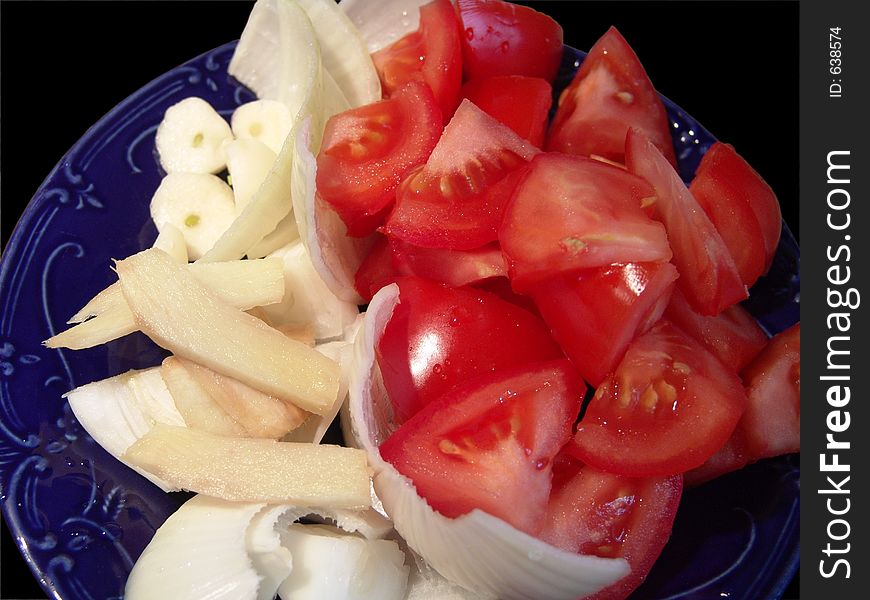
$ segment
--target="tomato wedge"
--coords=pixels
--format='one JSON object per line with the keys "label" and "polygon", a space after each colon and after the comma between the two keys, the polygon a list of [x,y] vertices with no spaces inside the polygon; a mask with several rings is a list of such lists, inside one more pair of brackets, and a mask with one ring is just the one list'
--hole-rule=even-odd
{"label": "tomato wedge", "polygon": [[411,168],[426,161],[440,137],[440,111],[430,90],[424,83],[412,82],[396,92],[390,99],[362,106],[333,116],[326,123],[321,149],[317,157],[316,185],[318,193],[340,216],[352,236],[362,237],[371,233],[380,225],[394,202],[396,188]]}
{"label": "tomato wedge", "polygon": [[768,336],[753,317],[741,305],[733,305],[716,316],[705,316],[698,313],[692,308],[681,291],[676,289],[665,312],[666,317],[699,342],[725,365],[739,373],[767,345]]}
{"label": "tomato wedge", "polygon": [[462,88],[461,95],[471,101],[485,112],[509,127],[520,136],[539,148],[543,146],[550,108],[552,103],[552,87],[545,79],[515,75],[503,75],[468,81]]}
{"label": "tomato wedge", "polygon": [[420,24],[418,29],[372,55],[372,59],[381,80],[384,95],[389,97],[410,81],[423,81],[431,88],[442,113],[443,123],[449,119],[458,104],[462,78],[462,54],[459,23],[450,0],[435,0],[420,7]]}
{"label": "tomato wedge", "polygon": [[616,162],[624,162],[626,132],[632,127],[639,129],[655,144],[672,165],[677,164],[664,106],[636,54],[615,27],[611,27],[592,47],[568,88],[561,94],[557,111],[551,126],[546,146],[547,150],[579,155],[599,155]]}
{"label": "tomato wedge", "polygon": [[729,251],[717,230],[688,190],[676,171],[652,142],[640,130],[630,129],[626,139],[626,164],[630,172],[646,179],[654,188],[657,200],[649,206],[650,213],[664,224],[673,252],[673,261],[680,274],[678,285],[694,309],[704,315],[716,315],[726,308],[748,297],[748,293]]}
{"label": "tomato wedge", "polygon": [[653,476],[677,474],[700,465],[714,454],[731,435],[746,406],[747,399],[739,377],[728,369],[697,342],[669,322],[662,321],[632,343],[616,370],[596,391],[577,430],[572,450],[580,460],[599,469],[629,476]]}
{"label": "tomato wedge", "polygon": [[781,208],[773,191],[761,177],[735,150],[732,145],[716,142],[704,154],[690,187],[691,192],[713,221],[734,258],[745,284],[749,286],[769,268],[778,245],[781,231]]}
{"label": "tomato wedge", "polygon": [[538,317],[521,308],[487,292],[470,288],[455,288],[418,277],[406,277],[397,280],[400,291],[400,299],[376,349],[378,361],[398,424],[406,421],[423,407],[459,384],[479,374],[493,372],[521,364],[565,357]]}
{"label": "tomato wedge", "polygon": [[579,463],[568,467],[569,473],[555,473],[561,466],[554,466],[554,482],[547,508],[546,523],[540,537],[551,544],[571,552],[594,555],[609,558],[625,558],[631,567],[631,573],[612,585],[589,597],[596,600],[625,598],[642,583],[664,547],[670,535],[682,492],[682,477],[632,478],[599,471]]}
{"label": "tomato wedge", "polygon": [[573,273],[581,270],[631,262],[661,262],[670,260],[672,253],[664,227],[649,217],[640,206],[654,197],[655,192],[646,181],[624,170],[597,160],[554,153],[543,153],[533,159],[508,204],[499,232],[499,240],[506,257],[513,286],[518,292],[525,293],[534,289],[535,284],[560,273]]}
{"label": "tomato wedge", "polygon": [[396,280],[401,275],[393,264],[392,252],[387,237],[374,233],[377,237],[372,247],[355,274],[354,283],[354,288],[366,303],[370,301],[376,292],[381,288]]}
{"label": "tomato wedge", "polygon": [[566,360],[527,365],[480,376],[449,392],[423,409],[398,429],[380,447],[381,456],[413,481],[418,492],[437,511],[452,519],[479,508],[534,536],[543,526],[551,484],[552,460],[570,437],[572,425],[579,411],[585,387]]}
{"label": "tomato wedge", "polygon": [[669,263],[630,263],[623,265],[614,265],[551,278],[537,284],[530,294],[553,335],[585,380],[595,388],[616,368],[632,339],[648,330],[660,318],[669,300],[677,275],[676,267]]}
{"label": "tomato wedge", "polygon": [[558,71],[563,50],[563,29],[554,19],[529,7],[498,0],[457,0],[456,7],[461,22],[462,36],[463,71],[466,80],[502,75],[519,75],[542,78],[550,82],[554,80]]}
{"label": "tomato wedge", "polygon": [[765,348],[742,373],[747,390],[747,408],[732,435],[723,447],[701,466],[685,474],[687,485],[698,485],[761,459],[800,451],[800,324],[798,323],[772,338]]}
{"label": "tomato wedge", "polygon": [[463,100],[425,165],[412,170],[397,190],[395,208],[388,218],[383,230],[387,235],[421,247],[468,250],[496,240],[498,226],[516,179],[506,179],[508,175],[524,166],[540,150],[467,100]]}
{"label": "tomato wedge", "polygon": [[499,245],[493,242],[471,250],[460,250],[421,248],[395,239],[390,241],[394,264],[401,274],[414,275],[445,283],[454,287],[475,284],[494,277],[507,277],[507,267]]}

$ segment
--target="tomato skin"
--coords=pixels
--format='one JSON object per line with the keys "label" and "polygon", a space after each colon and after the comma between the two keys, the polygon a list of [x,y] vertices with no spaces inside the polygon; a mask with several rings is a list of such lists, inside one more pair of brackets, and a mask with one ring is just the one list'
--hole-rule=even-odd
{"label": "tomato skin", "polygon": [[650,478],[631,478],[595,470],[579,463],[566,473],[554,474],[554,483],[547,509],[547,519],[540,538],[567,551],[612,558],[625,558],[631,567],[630,575],[589,597],[598,600],[625,598],[642,583],[669,538],[682,493],[683,484],[681,476]]}
{"label": "tomato skin", "polygon": [[647,180],[655,190],[657,200],[648,208],[653,217],[664,224],[673,252],[673,261],[680,274],[678,285],[694,309],[704,315],[716,315],[726,308],[748,297],[748,293],[729,251],[713,224],[690,193],[676,171],[651,141],[636,129],[630,129],[626,139],[626,165],[629,171]]}
{"label": "tomato skin", "polygon": [[631,344],[615,372],[604,381],[589,404],[574,438],[573,454],[595,468],[623,475],[641,477],[679,474],[702,464],[724,444],[733,432],[746,406],[747,400],[740,379],[693,339],[669,322],[663,320]]}
{"label": "tomato skin", "polygon": [[465,251],[446,249],[434,249],[417,247],[393,238],[390,243],[394,263],[401,274],[414,275],[445,283],[454,287],[476,284],[491,278],[507,276],[507,267],[502,253],[498,244],[494,242],[474,249]]}
{"label": "tomato skin", "polygon": [[553,335],[585,380],[594,387],[598,386],[616,367],[634,337],[645,332],[660,318],[670,298],[677,276],[676,268],[669,263],[630,263],[623,265],[613,265],[552,278],[539,283],[530,294]]}
{"label": "tomato skin", "polygon": [[538,317],[521,308],[484,291],[471,288],[455,288],[418,277],[404,277],[397,280],[400,291],[399,301],[376,349],[376,353],[386,389],[392,401],[397,423],[407,421],[422,408],[460,383],[477,375],[494,372],[521,364],[565,357]]}
{"label": "tomato skin", "polygon": [[552,103],[552,87],[545,79],[515,75],[503,75],[468,81],[462,88],[461,95],[471,101],[484,111],[509,127],[520,136],[539,148],[543,146],[550,108]]}
{"label": "tomato skin", "polygon": [[430,87],[441,110],[443,122],[448,120],[458,105],[462,78],[462,53],[459,23],[450,0],[435,0],[420,7],[420,24],[417,31],[411,33],[373,54],[372,59],[380,77],[385,97],[389,97],[410,81],[423,81]]}
{"label": "tomato skin", "polygon": [[656,145],[671,164],[677,164],[664,106],[636,54],[615,27],[611,27],[592,47],[570,85],[561,94],[557,111],[544,149],[578,155],[599,155],[616,162],[624,162],[625,137],[629,128],[633,127],[641,130]]}
{"label": "tomato skin", "polygon": [[347,227],[349,236],[363,237],[373,232],[380,225],[394,202],[396,188],[411,168],[426,161],[438,141],[440,113],[431,91],[424,83],[412,82],[396,92],[390,99],[359,107],[333,116],[326,123],[321,150],[317,157],[316,185],[318,193],[338,214]]}
{"label": "tomato skin", "polygon": [[540,151],[509,128],[467,100],[463,100],[425,165],[411,170],[397,190],[395,207],[383,228],[387,235],[421,247],[469,250],[497,240],[497,231],[505,206],[517,181],[511,174],[521,169]]}
{"label": "tomato skin", "polygon": [[457,0],[456,8],[460,21],[464,77],[466,81],[475,79],[501,75],[517,75],[541,78],[552,83],[558,71],[563,50],[563,28],[552,18],[529,7],[514,4],[500,0]]}
{"label": "tomato skin", "polygon": [[667,262],[672,256],[664,226],[650,218],[641,207],[643,202],[654,196],[654,191],[645,180],[598,160],[555,153],[542,153],[533,159],[507,205],[499,231],[499,240],[508,262],[509,273],[515,290],[521,293],[529,293],[537,283],[559,274],[629,262]]}
{"label": "tomato skin", "polygon": [[665,312],[666,317],[699,342],[725,365],[738,373],[758,355],[767,344],[768,336],[753,317],[741,305],[733,305],[716,316],[705,316],[698,313],[692,308],[681,291],[676,289]]}
{"label": "tomato skin", "polygon": [[[767,271],[776,252],[782,228],[781,209],[775,193],[757,172],[728,144],[716,142],[707,151],[702,158],[691,185],[690,190],[717,226],[739,265],[748,263],[744,281],[748,287],[757,279],[756,269],[759,275]],[[746,257],[750,250],[756,255]]]}
{"label": "tomato skin", "polygon": [[542,363],[534,363],[481,375],[448,392],[424,408],[389,437],[380,447],[382,457],[413,482],[418,492],[437,511],[451,519],[479,508],[532,535],[536,534],[543,524],[551,483],[552,462],[559,450],[570,437],[572,425],[579,411],[585,387],[566,359]]}

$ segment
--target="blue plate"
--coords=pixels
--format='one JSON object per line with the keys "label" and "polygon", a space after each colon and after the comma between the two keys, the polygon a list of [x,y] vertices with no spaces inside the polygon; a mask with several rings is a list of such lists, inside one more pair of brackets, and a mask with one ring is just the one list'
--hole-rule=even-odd
{"label": "blue plate", "polygon": [[[157,233],[149,220],[148,203],[162,176],[154,150],[154,134],[166,108],[189,95],[201,96],[225,115],[254,96],[225,73],[235,43],[229,43],[178,67],[136,92],[93,126],[52,171],[25,211],[6,248],[0,270],[0,489],[3,514],[30,566],[51,598],[78,600],[122,598],[127,574],[159,525],[189,496],[182,494],[167,495],[111,457],[82,430],[62,396],[71,388],[129,370],[158,364],[164,353],[138,334],[86,351],[47,350],[40,342],[64,328],[66,319],[113,279],[110,263],[151,245]],[[671,542],[635,598],[778,598],[798,566],[798,468],[796,456],[762,462],[684,494]],[[772,333],[798,320],[798,247],[786,227],[773,270],[754,288],[749,308]],[[682,174],[688,179],[714,138],[679,108],[666,100]],[[567,48],[559,81],[565,86],[584,55]]]}

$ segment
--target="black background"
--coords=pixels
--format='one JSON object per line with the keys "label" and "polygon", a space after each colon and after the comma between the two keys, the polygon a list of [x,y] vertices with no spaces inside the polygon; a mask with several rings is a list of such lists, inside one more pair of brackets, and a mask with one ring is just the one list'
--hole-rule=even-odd
{"label": "black background", "polygon": [[[0,128],[0,167],[2,187],[2,242],[4,247],[19,215],[47,174],[88,127],[124,98],[155,77],[193,57],[239,36],[251,7],[250,2],[14,2],[0,1],[0,58]],[[678,104],[722,140],[731,143],[758,170],[778,194],[786,221],[798,234],[798,2],[574,2],[532,2],[563,25],[566,43],[586,51],[610,25],[616,25],[637,52],[657,89]],[[3,529],[1,599],[45,598],[44,594],[25,568],[4,525]],[[792,584],[785,598],[798,598],[797,586]]]}

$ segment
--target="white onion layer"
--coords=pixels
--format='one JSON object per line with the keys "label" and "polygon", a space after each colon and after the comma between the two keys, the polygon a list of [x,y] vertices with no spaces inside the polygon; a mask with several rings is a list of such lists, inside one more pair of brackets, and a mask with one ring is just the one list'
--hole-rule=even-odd
{"label": "white onion layer", "polygon": [[356,27],[371,54],[389,45],[408,34],[418,29],[420,19],[419,8],[432,0],[383,0],[376,2],[370,0],[340,0],[339,5],[347,14]]}
{"label": "white onion layer", "polygon": [[452,520],[435,511],[418,495],[412,482],[381,458],[378,447],[396,428],[377,364],[374,350],[398,301],[398,287],[393,284],[379,291],[369,305],[364,325],[356,341],[350,388],[350,415],[355,436],[361,443],[375,472],[374,488],[387,514],[391,517],[398,532],[416,552],[445,577],[479,594],[498,597],[503,600],[573,600],[593,593],[617,581],[630,571],[625,559],[610,559],[567,552],[517,530],[503,521],[477,509]]}

